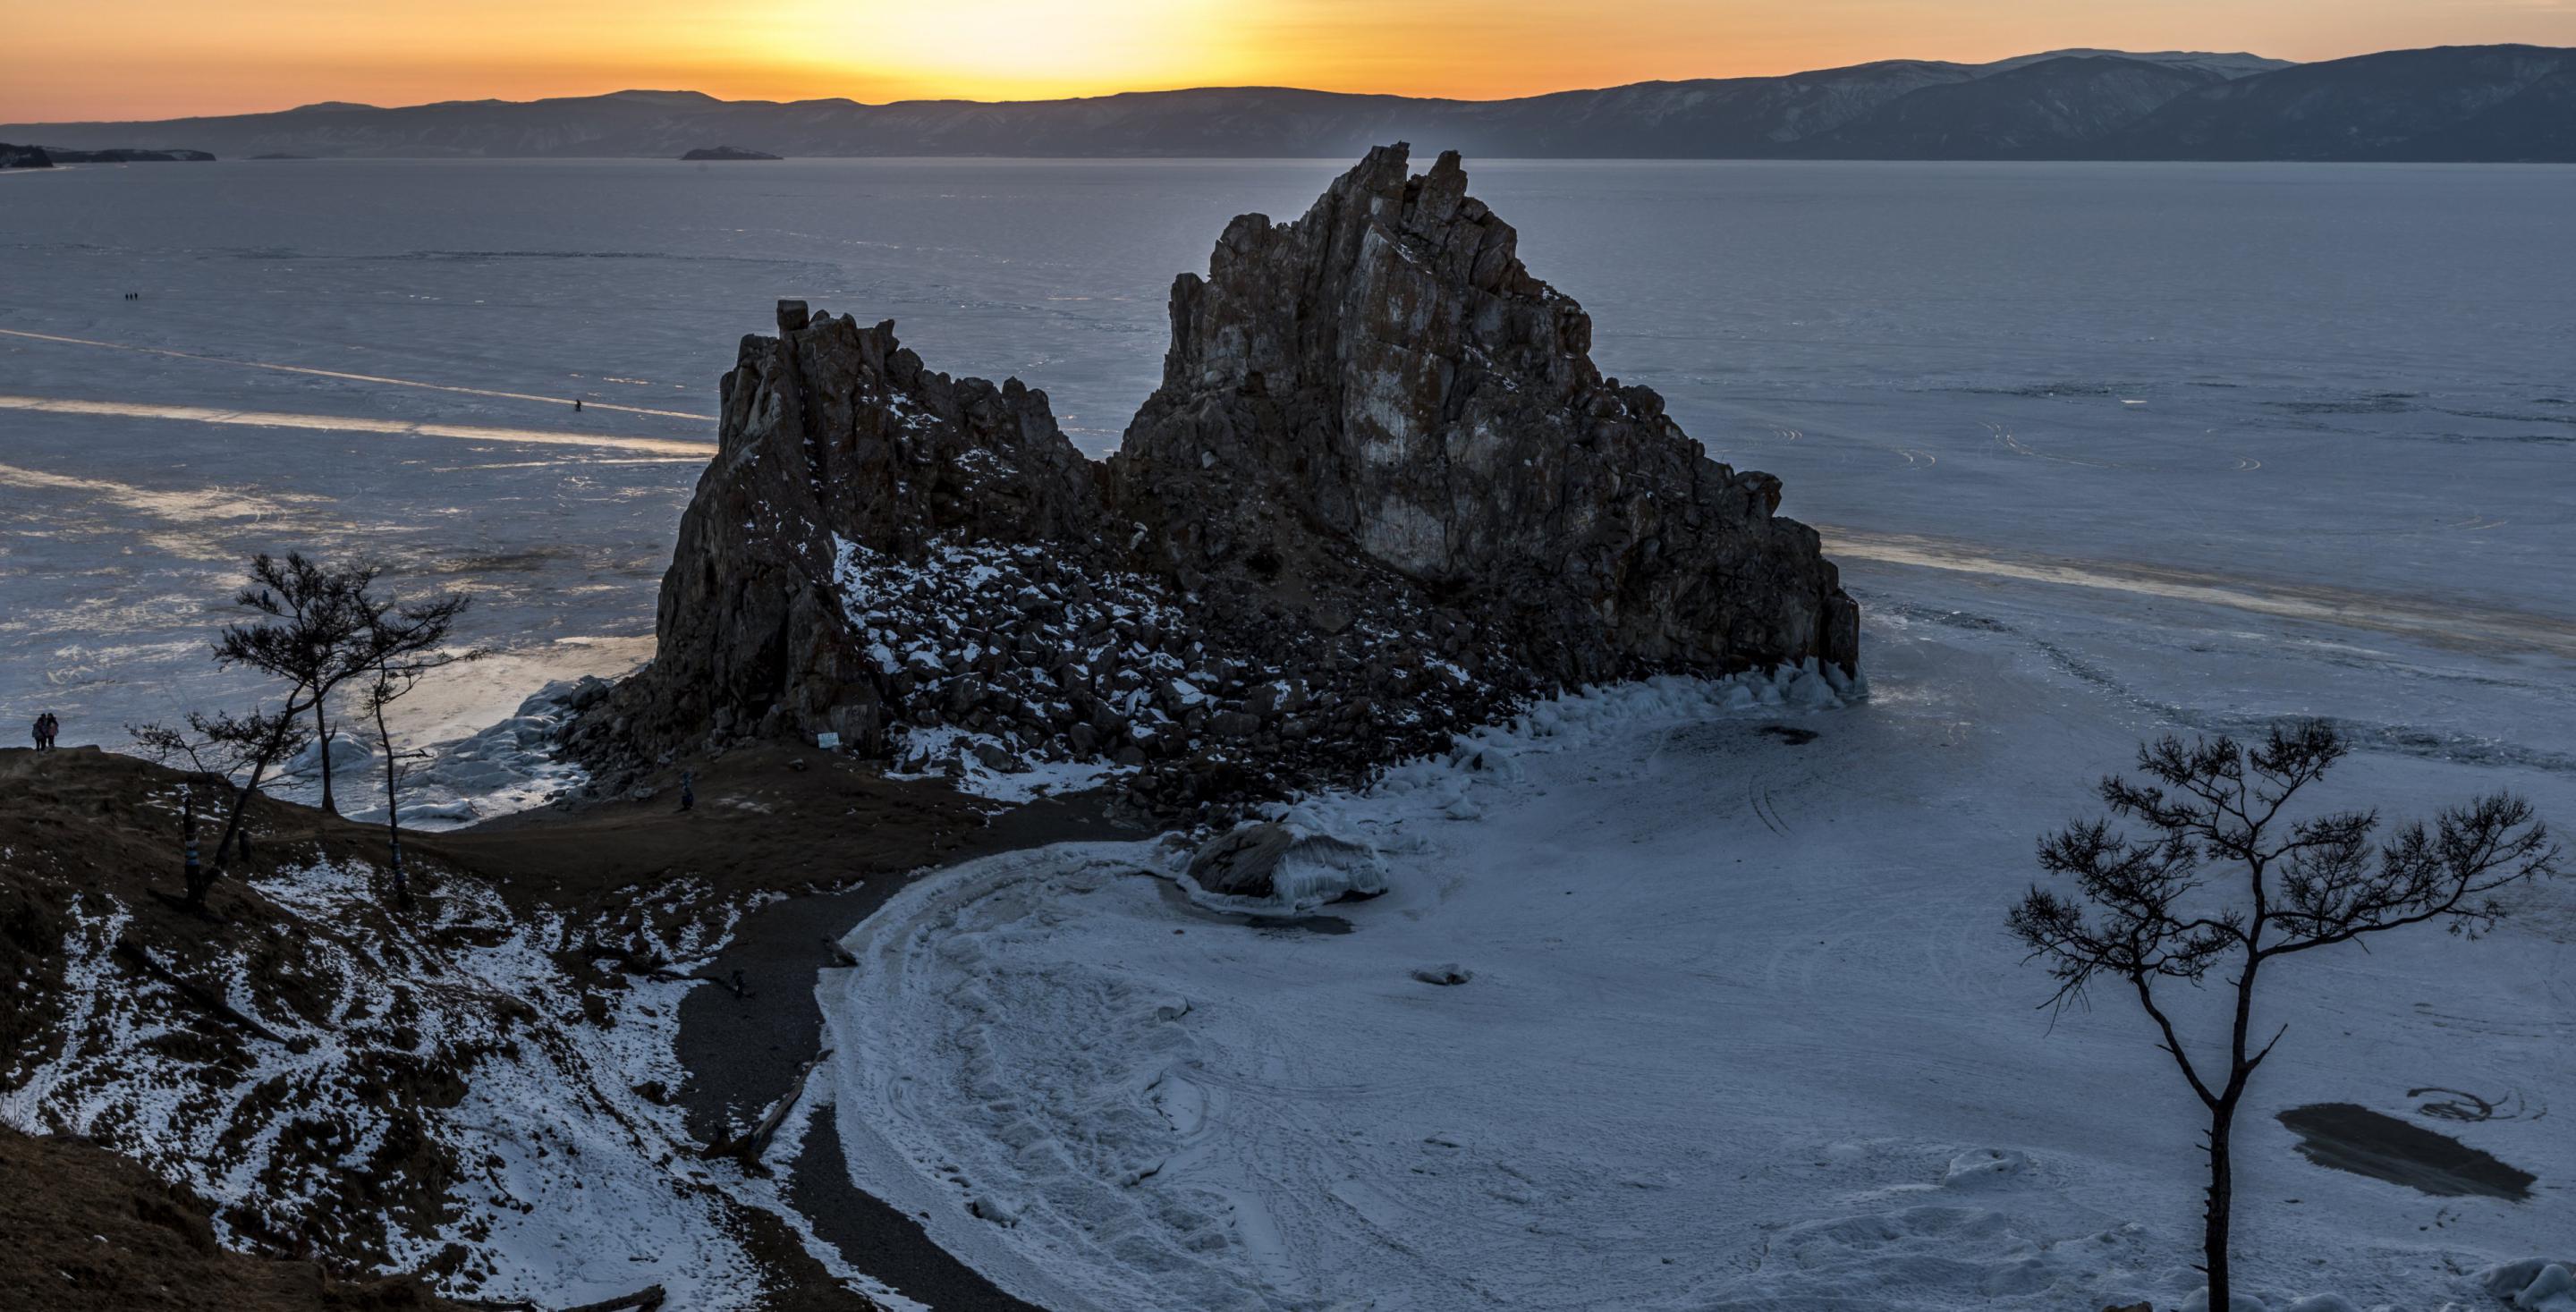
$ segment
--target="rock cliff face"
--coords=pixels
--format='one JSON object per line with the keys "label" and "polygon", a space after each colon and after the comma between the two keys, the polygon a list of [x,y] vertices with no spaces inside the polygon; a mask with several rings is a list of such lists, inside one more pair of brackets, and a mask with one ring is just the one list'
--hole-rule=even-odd
{"label": "rock cliff face", "polygon": [[1207,279],[1182,274],[1172,293],[1173,337],[1162,386],[1147,402],[1108,465],[1121,510],[1148,527],[1168,569],[1195,591],[1204,573],[1290,603],[1305,602],[1318,624],[1379,587],[1379,568],[1501,641],[1511,662],[1549,682],[1570,683],[1661,667],[1720,672],[1816,657],[1848,669],[1856,662],[1857,614],[1807,526],[1771,516],[1782,494],[1777,479],[1716,464],[1668,418],[1656,392],[1603,379],[1590,358],[1591,322],[1576,303],[1530,275],[1516,255],[1516,231],[1471,196],[1455,153],[1411,178],[1402,146],[1376,149],[1291,225],[1243,215],[1220,238]]}
{"label": "rock cliff face", "polygon": [[869,327],[786,303],[777,337],[745,337],[736,368],[723,378],[720,447],[684,517],[658,608],[656,660],[635,682],[650,698],[618,697],[619,708],[639,715],[647,742],[687,741],[707,729],[724,736],[836,731],[867,752],[884,751],[891,722],[919,699],[932,659],[980,666],[985,651],[1014,650],[1011,636],[954,627],[937,598],[976,572],[973,563],[947,570],[951,552],[1018,563],[1060,589],[1101,564],[1095,546],[1109,525],[1092,466],[1057,429],[1042,392],[934,373],[895,339],[890,323]]}
{"label": "rock cliff face", "polygon": [[855,749],[906,763],[1016,772],[1032,762],[1093,761],[1132,767],[1132,800],[1166,811],[1356,777],[1559,686],[1634,674],[1804,665],[1817,685],[1838,687],[1857,669],[1857,613],[1809,528],[1776,516],[1778,480],[1715,463],[1670,420],[1655,392],[1600,377],[1582,309],[1525,271],[1510,227],[1471,197],[1454,154],[1414,177],[1400,146],[1374,150],[1294,224],[1242,216],[1221,237],[1208,275],[1176,281],[1165,378],[1106,465],[1086,461],[1060,432],[1040,391],[931,372],[892,332],[782,302],[778,337],[749,336],[724,384],[721,447],[687,513],[660,604],[658,658],[575,730],[575,746],[599,765],[756,736],[834,732]]}

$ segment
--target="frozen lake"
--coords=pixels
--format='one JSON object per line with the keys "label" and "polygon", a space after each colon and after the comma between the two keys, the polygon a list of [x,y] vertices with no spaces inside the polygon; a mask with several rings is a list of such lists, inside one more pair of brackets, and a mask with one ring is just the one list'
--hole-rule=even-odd
{"label": "frozen lake", "polygon": [[[1821,525],[1866,613],[1871,701],[1811,717],[1812,745],[1762,734],[1763,719],[1651,708],[1528,755],[1520,777],[1322,804],[1385,851],[1396,887],[1341,937],[1259,937],[1176,909],[1119,854],[1061,850],[950,872],[871,925],[874,967],[829,1005],[846,1055],[833,1076],[854,1172],[997,1280],[1067,1306],[1598,1306],[1790,1306],[2059,1307],[2187,1288],[2188,1108],[2129,1014],[2109,1008],[2050,1027],[1998,926],[2039,828],[2087,808],[2086,783],[2144,735],[2331,715],[2361,742],[2353,797],[2403,812],[2505,786],[2576,826],[2576,262],[2565,251],[2576,171],[2502,167],[1468,162],[1477,193],[1521,228],[1528,264],[1592,311],[1603,369],[1654,386],[1719,458],[1784,477],[1788,512]],[[552,676],[619,669],[648,653],[658,581],[711,432],[715,380],[780,295],[901,325],[933,368],[1029,380],[1086,449],[1105,451],[1160,372],[1166,289],[1236,212],[1297,213],[1344,162],[803,161],[731,166],[606,162],[228,162],[0,176],[0,721],[57,709],[75,743],[231,694],[203,653],[243,555],[292,547],[387,557],[406,585],[474,589],[478,640],[507,650],[418,716],[425,739],[471,729]],[[2568,1141],[2535,1115],[2462,1132],[2543,1181],[2533,1203],[2435,1201],[2295,1162],[2273,1110],[2329,1098],[2405,1116],[2419,1084],[2545,1099],[2573,1078],[2575,897],[2564,882],[2483,948],[2426,935],[2378,956],[2335,956],[2280,995],[2302,1024],[2246,1125],[2249,1270],[2264,1287],[2424,1305],[2455,1294],[2439,1264],[2525,1255],[2567,1233]],[[998,1110],[942,1068],[959,964],[1010,997],[987,1036],[995,1062],[1046,1077],[1043,1100]],[[1004,1154],[1024,1113],[1082,1152],[1054,1172]],[[1202,1079],[1128,1085],[1174,1052],[1175,995]],[[1428,993],[1403,972],[1455,958],[1480,978]],[[961,936],[1009,949],[1005,969],[946,955]],[[1138,1193],[1121,1177],[1150,1163],[1169,1193]]]}
{"label": "frozen lake", "polygon": [[[488,714],[558,671],[617,669],[642,655],[675,521],[694,482],[717,377],[781,295],[900,324],[935,368],[1031,381],[1087,450],[1106,451],[1159,373],[1169,278],[1197,268],[1229,215],[1298,212],[1342,162],[801,161],[734,167],[641,161],[301,162],[73,168],[0,180],[0,718],[57,709],[71,742],[120,738],[119,723],[221,695],[198,650],[241,555],[291,546],[386,556],[404,575],[477,591],[479,637],[516,653],[435,711],[442,732]],[[1959,589],[2088,606],[2077,590],[1994,577],[2069,569],[2188,607],[2217,587],[2261,594],[2240,625],[2259,638],[2335,613],[2417,645],[2477,609],[2466,643],[2507,661],[2576,654],[2576,609],[2560,563],[2576,554],[2565,493],[2576,470],[2576,264],[2563,249],[2576,173],[2507,167],[1470,162],[1476,191],[1521,228],[1528,263],[1592,310],[1604,370],[1654,385],[1720,458],[1782,475],[1791,513],[1826,526],[1865,601],[1953,608]],[[2416,712],[2417,727],[2494,735],[2529,717],[2485,698]]]}

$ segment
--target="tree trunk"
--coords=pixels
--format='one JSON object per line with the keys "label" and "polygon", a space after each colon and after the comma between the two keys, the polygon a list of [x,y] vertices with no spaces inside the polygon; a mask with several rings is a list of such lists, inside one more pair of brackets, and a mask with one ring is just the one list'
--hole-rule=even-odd
{"label": "tree trunk", "polygon": [[2213,1312],[2229,1312],[2231,1293],[2229,1253],[2232,1212],[2232,1122],[2237,1100],[2231,1095],[2212,1108],[2208,1145],[2210,1176],[2205,1210],[2204,1259],[2209,1294],[2207,1307]]}
{"label": "tree trunk", "polygon": [[271,739],[260,757],[253,762],[249,778],[236,794],[216,849],[215,863],[187,891],[188,902],[194,907],[202,908],[206,894],[223,873],[232,848],[237,842],[240,856],[247,862],[250,855],[248,828],[245,822],[246,810],[268,767],[283,748],[283,730]]}
{"label": "tree trunk", "polygon": [[203,875],[198,842],[198,826],[193,785],[182,785],[183,809],[183,836],[184,848],[183,887],[193,889],[198,885]]}
{"label": "tree trunk", "polygon": [[237,841],[244,861],[249,857],[247,829],[244,820],[246,808],[263,772],[261,767],[255,766],[248,784],[237,791],[216,847],[215,862],[190,883],[186,891],[189,904],[202,909],[208,891],[221,876]]}
{"label": "tree trunk", "polygon": [[375,707],[375,719],[379,737],[379,746],[385,756],[385,785],[387,801],[387,820],[392,886],[397,907],[406,912],[412,909],[412,901],[403,862],[398,816],[398,764],[381,705]]}
{"label": "tree trunk", "polygon": [[331,735],[327,728],[324,709],[321,700],[317,698],[313,709],[316,723],[316,739],[319,749],[322,787],[319,805],[323,813],[337,816],[333,788],[331,762]]}

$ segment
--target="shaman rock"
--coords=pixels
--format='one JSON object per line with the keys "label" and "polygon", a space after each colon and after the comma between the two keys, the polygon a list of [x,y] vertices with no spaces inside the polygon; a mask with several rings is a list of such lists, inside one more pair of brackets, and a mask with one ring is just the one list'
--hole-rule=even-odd
{"label": "shaman rock", "polygon": [[1146,524],[1175,574],[1281,594],[1327,630],[1373,564],[1502,637],[1515,664],[1560,683],[1659,669],[1723,672],[1815,658],[1851,671],[1857,663],[1858,614],[1809,527],[1777,516],[1779,480],[1716,463],[1668,417],[1653,390],[1606,381],[1590,359],[1591,323],[1577,303],[1530,275],[1517,256],[1515,230],[1471,196],[1455,153],[1413,176],[1402,145],[1375,149],[1292,224],[1243,215],[1218,240],[1206,279],[1184,273],[1171,291],[1172,340],[1162,379],[1109,463],[1119,511]]}
{"label": "shaman rock", "polygon": [[720,447],[687,512],[660,599],[656,660],[574,729],[573,748],[603,771],[747,738],[835,733],[856,750],[915,769],[1010,774],[1040,760],[1126,766],[1130,801],[1166,815],[1358,779],[1536,697],[1585,681],[1671,671],[1712,674],[1811,662],[1837,687],[1857,666],[1857,613],[1808,527],[1777,516],[1778,480],[1719,464],[1674,424],[1653,391],[1605,380],[1591,362],[1589,318],[1520,265],[1513,230],[1470,196],[1454,155],[1412,177],[1400,146],[1374,150],[1293,224],[1247,215],[1228,225],[1206,276],[1176,282],[1164,380],[1105,465],[1085,459],[1058,429],[1041,391],[932,372],[892,332],[783,300],[777,336],[747,336],[723,384]]}

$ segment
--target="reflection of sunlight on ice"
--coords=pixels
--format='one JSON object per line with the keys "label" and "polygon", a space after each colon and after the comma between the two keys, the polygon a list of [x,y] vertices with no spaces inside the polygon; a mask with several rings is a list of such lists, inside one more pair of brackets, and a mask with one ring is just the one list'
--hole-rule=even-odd
{"label": "reflection of sunlight on ice", "polygon": [[[334,505],[333,497],[283,492],[259,494],[223,488],[155,489],[104,479],[70,477],[0,464],[0,486],[82,495],[165,526],[136,528],[143,542],[154,549],[181,559],[208,561],[237,556],[230,532],[208,531],[200,526],[229,530],[285,517],[291,509]],[[112,526],[80,524],[83,529]]]}
{"label": "reflection of sunlight on ice", "polygon": [[103,647],[75,644],[56,649],[51,656],[56,663],[43,673],[47,684],[61,689],[96,683],[121,681],[125,676],[119,667],[148,666],[200,656],[206,648],[202,641],[189,640],[140,643]]}
{"label": "reflection of sunlight on ice", "polygon": [[2269,583],[2208,573],[2132,563],[2019,557],[1995,553],[1982,545],[1903,534],[1875,533],[1820,525],[1828,555],[2015,580],[2114,591],[2216,606],[2291,619],[2390,632],[2441,643],[2483,642],[2576,657],[2576,619],[2476,607],[2450,601],[2421,601],[2330,586]]}
{"label": "reflection of sunlight on ice", "polygon": [[[562,405],[571,403],[570,398],[546,396],[268,362],[236,359],[154,347],[0,328],[0,335],[59,344],[90,346],[149,355],[230,365],[236,367],[487,397]],[[710,416],[592,401],[592,408],[635,414],[712,421]]]}
{"label": "reflection of sunlight on ice", "polygon": [[[449,473],[520,469],[558,468],[563,462],[552,460],[484,463],[449,466],[430,466],[430,472],[445,474]],[[593,466],[704,463],[704,454],[689,455],[599,458],[585,458],[582,463]]]}
{"label": "reflection of sunlight on ice", "polygon": [[716,449],[711,442],[531,429],[341,416],[249,411],[205,407],[139,404],[7,395],[0,395],[0,409],[83,415],[166,419],[215,424],[445,438],[482,441],[612,448],[705,459]]}
{"label": "reflection of sunlight on ice", "polygon": [[[323,505],[332,503],[329,497],[306,494],[280,493],[261,495],[219,488],[195,489],[151,489],[105,479],[67,477],[0,463],[0,486],[12,486],[24,489],[84,493],[132,511],[174,521],[221,520],[256,518],[280,513],[289,505]],[[8,398],[0,398],[0,406],[6,406]]]}
{"label": "reflection of sunlight on ice", "polygon": [[654,639],[648,636],[572,636],[541,645],[501,652],[470,664],[451,666],[431,677],[402,705],[403,724],[396,735],[407,743],[430,743],[465,737],[505,718],[527,697],[549,683],[589,676],[618,677],[652,657]]}

